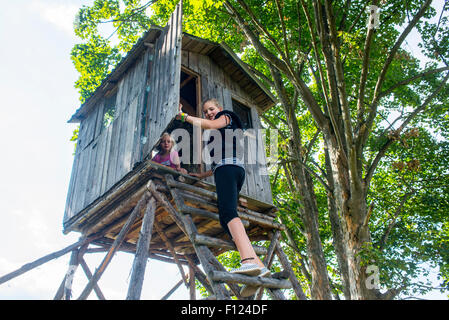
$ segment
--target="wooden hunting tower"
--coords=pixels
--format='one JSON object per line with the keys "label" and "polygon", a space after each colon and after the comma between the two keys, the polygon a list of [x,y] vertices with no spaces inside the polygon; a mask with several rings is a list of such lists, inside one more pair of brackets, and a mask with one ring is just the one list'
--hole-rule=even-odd
{"label": "wooden hunting tower", "polygon": [[[90,280],[79,299],[85,299],[93,289],[102,298],[97,282],[115,252],[121,250],[136,254],[127,299],[139,299],[146,262],[149,258],[175,263],[179,266],[184,283],[189,284],[182,266],[188,266],[191,280],[198,279],[216,299],[228,299],[233,294],[240,298],[237,283],[266,287],[275,298],[283,298],[280,288],[294,288],[299,298],[303,294],[278,241],[280,233],[284,226],[276,222],[268,175],[262,173],[265,164],[258,162],[246,166],[246,179],[239,201],[238,211],[251,240],[271,240],[270,247],[255,247],[256,253],[264,256],[263,262],[269,267],[276,253],[286,272],[277,277],[265,278],[233,275],[225,271],[215,256],[228,250],[235,250],[234,244],[219,224],[215,188],[213,177],[207,181],[202,181],[151,161],[153,147],[162,133],[182,126],[192,134],[192,126],[173,120],[178,111],[179,101],[183,103],[185,112],[201,117],[201,102],[209,98],[217,98],[224,107],[239,114],[246,128],[261,129],[259,114],[274,105],[274,98],[248,70],[246,66],[226,45],[214,43],[182,32],[182,1],[174,11],[166,27],[151,27],[90,97],[75,113],[68,122],[80,122],[80,127],[63,222],[64,233],[75,231],[81,233],[81,241],[55,254],[73,253],[70,266],[56,298],[70,297],[71,280],[76,266],[80,264],[87,270],[82,255],[87,252],[108,251],[107,255]],[[204,165],[181,164],[191,171],[205,170]],[[194,297],[194,281],[189,282]],[[197,267],[201,263],[204,273]],[[97,248],[87,248],[91,243]],[[10,278],[2,277],[0,283]],[[222,284],[227,283],[231,292]]]}

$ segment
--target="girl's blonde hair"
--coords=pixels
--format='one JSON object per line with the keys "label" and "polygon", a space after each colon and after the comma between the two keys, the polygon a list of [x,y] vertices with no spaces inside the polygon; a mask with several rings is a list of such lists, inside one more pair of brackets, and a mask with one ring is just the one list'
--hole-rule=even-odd
{"label": "girl's blonde hair", "polygon": [[172,145],[170,151],[172,151],[176,144],[175,140],[174,139],[168,132],[164,132],[159,139],[156,146],[156,149],[159,153],[162,149],[161,148],[161,144],[163,139],[168,136],[170,140]]}
{"label": "girl's blonde hair", "polygon": [[213,103],[216,107],[223,108],[220,104],[218,100],[215,98],[210,98],[203,102],[202,107],[203,109],[205,104],[211,102],[209,103]]}

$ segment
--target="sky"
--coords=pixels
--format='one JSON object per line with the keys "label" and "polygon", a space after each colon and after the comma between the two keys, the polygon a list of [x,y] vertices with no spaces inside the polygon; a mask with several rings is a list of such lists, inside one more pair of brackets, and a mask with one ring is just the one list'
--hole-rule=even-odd
{"label": "sky", "polygon": [[[0,177],[0,276],[15,270],[25,264],[70,245],[79,239],[79,233],[62,234],[62,225],[65,203],[73,160],[74,143],[69,141],[76,126],[66,122],[80,105],[78,91],[73,87],[78,75],[70,59],[70,50],[78,41],[73,32],[73,21],[78,8],[93,1],[69,0],[0,0],[1,7],[0,14]],[[70,253],[0,285],[0,299],[53,299],[56,292],[67,270]],[[118,252],[99,281],[99,285],[106,299],[122,299],[126,297],[132,263],[132,255]],[[141,299],[160,299],[182,278],[176,265],[149,260]],[[73,298],[77,298],[88,282],[80,267],[75,274],[73,286]],[[85,254],[87,263],[93,273],[104,257],[103,254]],[[169,299],[188,299],[188,290],[182,285]],[[423,298],[446,299],[436,292]],[[89,299],[97,299],[93,292]]]}

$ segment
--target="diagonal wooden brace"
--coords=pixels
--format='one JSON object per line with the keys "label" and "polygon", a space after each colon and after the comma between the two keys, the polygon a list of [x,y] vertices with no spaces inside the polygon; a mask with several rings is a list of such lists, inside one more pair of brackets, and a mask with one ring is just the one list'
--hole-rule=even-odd
{"label": "diagonal wooden brace", "polygon": [[147,191],[139,201],[135,207],[132,211],[128,219],[115,240],[111,246],[107,254],[100,265],[96,270],[94,274],[88,283],[78,299],[79,300],[85,300],[89,295],[93,289],[94,285],[98,282],[115,253],[120,247],[126,235],[135,221],[143,207],[146,203],[151,195]]}

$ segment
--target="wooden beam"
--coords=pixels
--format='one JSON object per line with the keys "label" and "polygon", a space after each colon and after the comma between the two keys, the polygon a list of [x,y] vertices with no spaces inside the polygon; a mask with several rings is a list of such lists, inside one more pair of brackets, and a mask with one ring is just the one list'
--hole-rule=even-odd
{"label": "wooden beam", "polygon": [[282,280],[272,278],[248,276],[239,274],[233,274],[226,272],[213,270],[212,273],[212,278],[214,281],[230,283],[240,283],[260,287],[274,288],[287,289],[292,288],[292,285],[290,281],[285,279],[280,279]]}
{"label": "wooden beam", "polygon": [[[263,262],[265,266],[266,266],[269,270],[271,266],[273,261],[274,255],[275,250],[280,237],[280,231],[276,230],[274,234],[270,233],[270,243],[267,254],[264,258]],[[271,289],[267,288],[267,289],[271,295],[280,300],[285,300],[285,298],[282,292],[278,289]],[[259,290],[259,291],[256,295],[255,300],[261,300],[262,296],[263,296],[264,290]]]}
{"label": "wooden beam", "polygon": [[[282,230],[286,227],[274,221],[271,218],[269,219],[258,213],[242,207],[238,207],[238,215],[242,220],[246,228],[250,222],[266,227]],[[181,195],[182,198],[191,203],[206,206],[217,210],[217,206],[208,201],[190,193],[184,193],[184,191]],[[214,219],[218,219],[218,214],[211,211],[195,208],[185,205],[184,204],[183,212],[190,213],[196,215],[200,215]]]}
{"label": "wooden beam", "polygon": [[149,193],[145,193],[141,198],[129,216],[127,221],[120,232],[117,237],[114,241],[110,249],[100,265],[97,269],[78,299],[83,300],[87,299],[93,288],[100,278],[101,277],[116,251],[118,250],[126,235],[136,219],[146,202],[149,197]]}
{"label": "wooden beam", "polygon": [[147,203],[145,212],[142,223],[138,242],[134,261],[132,269],[132,273],[127,295],[127,300],[139,300],[141,295],[147,260],[148,260],[149,250],[153,227],[154,224],[155,210],[156,207],[154,198],[151,198]]}
{"label": "wooden beam", "polygon": [[54,297],[53,300],[61,300],[63,296],[65,283],[66,278],[66,274],[65,274],[63,279],[57,291],[57,292]]}
{"label": "wooden beam", "polygon": [[[225,268],[223,266],[216,258],[212,253],[210,250],[206,250],[205,253],[206,257],[213,267],[215,267],[215,270],[225,272],[227,272]],[[234,294],[238,299],[242,299],[241,295],[240,294],[240,287],[234,283],[227,283],[227,284]]]}
{"label": "wooden beam", "polygon": [[279,242],[276,245],[276,252],[279,259],[285,271],[287,271],[295,293],[299,300],[307,300],[307,299],[300,284],[295,275],[290,263]]}
{"label": "wooden beam", "polygon": [[165,235],[157,223],[155,223],[154,226],[157,232],[167,247],[167,248],[171,253],[180,271],[182,278],[183,279],[186,286],[188,285],[188,282],[182,266],[176,254],[176,252],[172,244],[168,238]]}
{"label": "wooden beam", "polygon": [[177,289],[184,281],[182,278],[170,291],[161,298],[161,300],[167,300]]}
{"label": "wooden beam", "polygon": [[189,75],[189,77],[183,81],[180,85],[180,89],[182,89],[190,80],[194,78],[194,77],[193,75]]}
{"label": "wooden beam", "polygon": [[4,283],[14,278],[35,268],[51,260],[58,258],[63,255],[71,251],[72,251],[80,246],[88,240],[82,237],[80,240],[70,245],[65,248],[45,256],[34,261],[30,263],[24,265],[18,269],[1,277],[0,278],[0,284]]}
{"label": "wooden beam", "polygon": [[[216,202],[217,200],[217,196],[216,192],[208,190],[185,183],[179,182],[175,180],[166,183],[171,187],[177,188],[188,191],[192,193]],[[240,212],[246,213],[255,216],[259,218],[266,219],[269,221],[273,221],[274,217],[271,215],[273,208],[267,211],[271,214],[261,213],[248,208],[248,199],[240,196],[238,200],[239,201],[239,205],[237,209]]]}
{"label": "wooden beam", "polygon": [[195,275],[195,270],[190,265],[189,270],[189,292],[190,300],[196,300],[196,294]]}
{"label": "wooden beam", "polygon": [[211,287],[206,275],[205,275],[188,255],[186,255],[186,259],[188,260],[189,266],[191,268],[194,270],[196,278],[212,296],[214,294],[213,290]]}
{"label": "wooden beam", "polygon": [[180,214],[179,213],[165,197],[165,196],[158,192],[155,187],[153,183],[148,183],[146,187],[150,191],[153,196],[160,204],[166,208],[168,213],[182,231],[187,235],[188,235],[185,229],[184,224],[184,223]]}
{"label": "wooden beam", "polygon": [[[211,237],[204,235],[197,234],[194,239],[195,243],[209,246],[214,247],[218,247],[229,250],[238,250],[233,242],[220,239]],[[267,250],[265,247],[252,245],[257,255],[265,255],[267,254]]]}
{"label": "wooden beam", "polygon": [[79,250],[75,248],[72,252],[71,257],[69,263],[69,267],[66,273],[64,284],[64,289],[62,298],[66,300],[70,300],[71,299],[72,291],[72,285],[74,276],[77,268],[79,264],[79,260],[78,258]]}
{"label": "wooden beam", "polygon": [[[207,277],[217,299],[221,300],[230,299],[230,295],[224,285],[217,283],[212,279],[212,266],[208,260],[206,251],[210,251],[208,248],[202,245],[198,245],[194,243],[194,239],[197,232],[196,228],[190,216],[188,215],[182,215],[178,214],[184,226],[184,229],[187,233],[189,238],[192,243],[196,253],[207,276]],[[174,200],[176,205],[180,211],[183,205],[183,202],[175,190],[170,189],[171,194]],[[166,181],[173,181],[174,179],[170,174],[165,175]]]}

